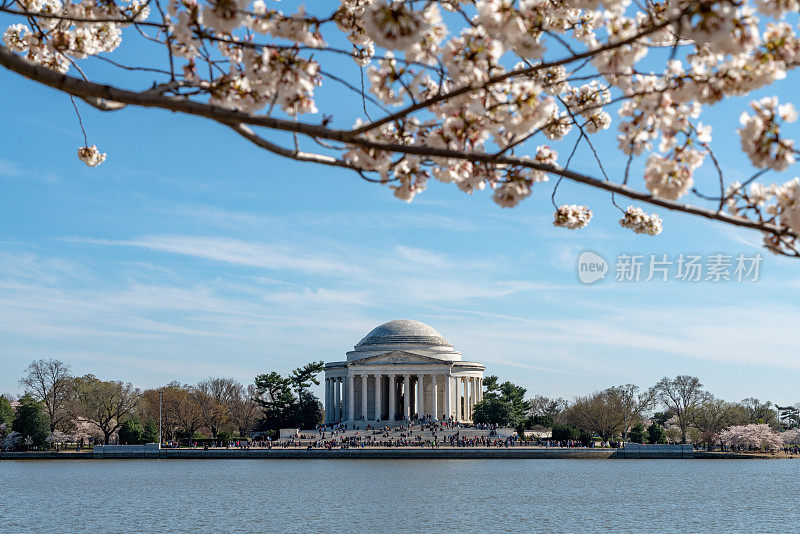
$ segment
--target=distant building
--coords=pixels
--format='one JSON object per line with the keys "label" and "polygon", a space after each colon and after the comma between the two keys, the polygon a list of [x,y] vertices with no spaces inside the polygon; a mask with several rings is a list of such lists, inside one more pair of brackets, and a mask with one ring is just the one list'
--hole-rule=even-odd
{"label": "distant building", "polygon": [[325,422],[388,422],[426,418],[431,419],[471,422],[474,404],[481,400],[485,365],[475,362],[463,361],[461,353],[455,350],[445,338],[429,325],[414,320],[394,320],[377,327],[367,334],[346,356],[346,361],[332,362],[325,364]]}

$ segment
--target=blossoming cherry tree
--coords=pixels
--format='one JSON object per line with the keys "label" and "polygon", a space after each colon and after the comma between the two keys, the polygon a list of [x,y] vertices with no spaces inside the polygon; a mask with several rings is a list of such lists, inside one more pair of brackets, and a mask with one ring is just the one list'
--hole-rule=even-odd
{"label": "blossoming cherry tree", "polygon": [[[0,50],[0,66],[107,112],[133,106],[159,108],[213,120],[267,151],[303,162],[350,169],[364,179],[387,185],[400,200],[410,201],[433,180],[448,183],[469,194],[488,189],[500,207],[514,207],[538,189],[551,194],[555,225],[571,230],[587,226],[594,215],[587,205],[557,202],[559,184],[566,179],[608,192],[620,211],[619,225],[640,234],[655,235],[662,231],[661,217],[637,206],[617,206],[618,198],[761,231],[767,248],[775,252],[799,257],[800,181],[767,182],[767,173],[784,173],[794,162],[798,152],[782,130],[798,116],[793,104],[770,97],[757,99],[741,114],[740,147],[753,165],[752,176],[739,182],[728,180],[712,148],[712,127],[700,120],[705,109],[728,97],[745,95],[781,80],[800,63],[800,41],[795,30],[800,0],[440,0],[308,2],[315,12],[272,0],[0,0],[0,17],[7,20]],[[614,135],[625,170],[617,176],[607,174],[595,145],[598,135]],[[123,79],[146,79],[151,87],[140,91],[94,75],[93,59],[130,74]],[[317,109],[318,95],[324,91],[351,91],[351,110]],[[114,54],[127,39],[163,47],[163,55],[139,46],[139,64],[125,64]],[[86,139],[77,153],[88,166],[102,165],[107,155]],[[572,159],[579,147],[591,152],[596,173],[577,172]],[[362,74],[349,79],[336,64],[353,60]],[[293,143],[284,146],[282,131],[293,134]]]}

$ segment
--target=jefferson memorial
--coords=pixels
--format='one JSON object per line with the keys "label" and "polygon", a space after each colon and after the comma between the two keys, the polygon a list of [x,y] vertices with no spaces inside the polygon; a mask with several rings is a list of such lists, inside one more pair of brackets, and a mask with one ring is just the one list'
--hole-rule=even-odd
{"label": "jefferson memorial", "polygon": [[461,353],[455,350],[445,338],[429,325],[414,320],[393,320],[377,327],[367,334],[346,356],[346,361],[330,362],[325,365],[325,423],[346,422],[387,422],[426,419],[471,422],[473,406],[481,400],[485,366],[476,362],[463,361]]}

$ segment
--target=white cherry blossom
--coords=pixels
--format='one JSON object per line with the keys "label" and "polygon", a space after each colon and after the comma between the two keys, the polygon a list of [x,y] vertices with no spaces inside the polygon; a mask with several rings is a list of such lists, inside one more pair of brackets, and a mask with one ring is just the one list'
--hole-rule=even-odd
{"label": "white cherry blossom", "polygon": [[80,160],[90,167],[94,167],[99,165],[105,161],[107,156],[106,153],[100,153],[96,146],[92,145],[93,146],[87,146],[79,147],[77,153]]}
{"label": "white cherry blossom", "polygon": [[570,229],[578,229],[587,226],[593,216],[592,212],[587,206],[579,205],[563,205],[558,207],[554,214],[554,226]]}
{"label": "white cherry blossom", "polygon": [[624,228],[630,229],[639,234],[643,234],[653,236],[660,234],[662,230],[662,222],[659,216],[655,214],[647,214],[640,208],[629,206],[626,210],[622,219],[619,220],[619,224]]}

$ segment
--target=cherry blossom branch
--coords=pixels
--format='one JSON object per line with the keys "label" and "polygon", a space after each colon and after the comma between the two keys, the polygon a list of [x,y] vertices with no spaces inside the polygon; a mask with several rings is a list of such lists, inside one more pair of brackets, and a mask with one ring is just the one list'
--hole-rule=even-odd
{"label": "cherry blossom branch", "polygon": [[[27,78],[75,96],[135,106],[158,108],[206,118],[228,125],[240,125],[245,124],[301,134],[310,137],[337,141],[391,153],[407,154],[435,158],[444,158],[491,164],[528,168],[563,177],[570,180],[631,199],[670,210],[689,214],[739,227],[750,228],[778,236],[799,237],[794,232],[774,224],[762,223],[697,206],[666,199],[613,182],[603,180],[584,174],[526,159],[479,152],[461,151],[434,147],[375,142],[358,135],[358,130],[344,130],[250,113],[165,95],[153,90],[136,92],[83,80],[34,64],[0,46],[0,65]],[[304,158],[314,156],[304,153]],[[237,131],[240,135],[244,135],[243,131]]]}
{"label": "cherry blossom branch", "polygon": [[477,87],[469,84],[460,87],[432,97],[426,100],[409,106],[390,115],[364,125],[354,130],[356,134],[365,133],[386,124],[402,118],[413,112],[427,108],[433,105],[476,90],[500,83],[512,77],[529,75],[541,70],[564,65],[583,59],[590,58],[599,54],[634,42],[662,29],[681,17],[677,17],[658,24],[642,31],[631,37],[615,42],[610,42],[602,46],[550,62],[543,62],[533,66],[509,71],[489,78],[486,82]]}

